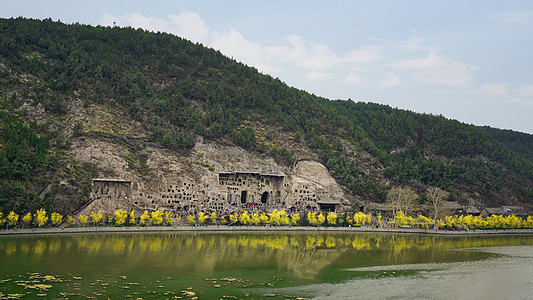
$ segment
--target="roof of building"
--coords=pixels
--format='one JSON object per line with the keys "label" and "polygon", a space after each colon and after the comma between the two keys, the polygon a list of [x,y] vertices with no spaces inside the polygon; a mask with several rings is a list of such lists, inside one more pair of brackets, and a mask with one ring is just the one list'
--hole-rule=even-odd
{"label": "roof of building", "polygon": [[502,214],[504,212],[501,208],[497,207],[487,207],[482,210],[483,213],[491,214]]}
{"label": "roof of building", "polygon": [[466,213],[469,214],[478,214],[482,212],[477,208],[478,207],[473,206],[468,206],[466,209]]}
{"label": "roof of building", "polygon": [[459,210],[463,208],[458,202],[454,201],[447,201],[445,202],[448,208],[451,209],[455,210]]}

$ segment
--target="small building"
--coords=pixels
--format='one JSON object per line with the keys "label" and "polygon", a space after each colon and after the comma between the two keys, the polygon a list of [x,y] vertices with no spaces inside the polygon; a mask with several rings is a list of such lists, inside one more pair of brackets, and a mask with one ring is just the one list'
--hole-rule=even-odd
{"label": "small building", "polygon": [[482,209],[480,214],[484,217],[490,216],[493,215],[500,215],[504,214],[504,210],[503,210],[499,207],[488,207],[483,209]]}
{"label": "small building", "polygon": [[475,206],[467,206],[465,210],[464,209],[464,214],[469,215],[474,215],[476,216],[481,215],[481,210],[479,209]]}

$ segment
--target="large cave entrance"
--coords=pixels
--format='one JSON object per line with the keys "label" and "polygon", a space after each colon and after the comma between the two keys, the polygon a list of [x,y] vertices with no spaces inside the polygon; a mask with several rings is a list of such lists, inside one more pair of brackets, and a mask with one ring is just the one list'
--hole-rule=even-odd
{"label": "large cave entrance", "polygon": [[241,202],[242,204],[246,203],[247,197],[247,191],[242,191],[241,194]]}
{"label": "large cave entrance", "polygon": [[261,197],[261,203],[266,204],[268,200],[268,192],[264,192]]}

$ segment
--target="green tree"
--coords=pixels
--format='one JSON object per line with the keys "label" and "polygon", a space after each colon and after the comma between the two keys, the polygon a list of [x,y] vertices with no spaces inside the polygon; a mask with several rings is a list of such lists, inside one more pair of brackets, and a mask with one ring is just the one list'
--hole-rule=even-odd
{"label": "green tree", "polygon": [[244,148],[249,150],[253,149],[255,141],[255,133],[253,129],[248,126],[243,129],[235,132],[233,138],[236,144],[237,144]]}

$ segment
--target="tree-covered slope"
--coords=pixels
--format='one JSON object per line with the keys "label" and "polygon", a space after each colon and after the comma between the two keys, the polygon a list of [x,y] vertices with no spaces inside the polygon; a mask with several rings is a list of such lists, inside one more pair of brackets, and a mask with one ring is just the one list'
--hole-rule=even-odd
{"label": "tree-covered slope", "polygon": [[475,128],[484,133],[488,136],[498,141],[529,160],[533,160],[533,135],[521,132],[518,132],[510,130],[506,130],[494,128],[487,126],[476,126]]}
{"label": "tree-covered slope", "polygon": [[[0,19],[0,109],[3,113],[1,124],[4,129],[0,143],[2,154],[0,210],[16,207],[12,199],[25,198],[24,203],[43,201],[42,191],[60,178],[83,192],[76,203],[82,203],[90,186],[91,173],[95,166],[76,164],[69,156],[69,143],[83,125],[79,122],[73,129],[60,122],[50,120],[68,118],[70,104],[79,100],[86,106],[98,104],[120,111],[141,123],[149,134],[145,142],[182,153],[192,148],[197,137],[239,145],[255,154],[274,157],[279,163],[290,165],[299,159],[312,158],[320,160],[349,192],[362,201],[384,201],[387,191],[394,186],[412,186],[421,196],[428,186],[436,186],[450,191],[454,200],[493,204],[533,201],[533,163],[529,155],[521,155],[531,144],[531,135],[514,144],[468,125],[440,117],[401,110],[382,105],[340,100],[332,101],[288,86],[282,82],[226,57],[219,52],[169,34],[124,28],[96,27],[76,24],[68,25],[50,20],[19,19]],[[14,175],[19,156],[11,154],[14,146],[36,161],[28,160],[27,175]],[[29,141],[11,145],[9,126],[21,126]],[[105,139],[120,139],[113,131],[105,131]],[[49,205],[60,205],[52,200],[59,189],[51,189]],[[28,144],[37,143],[28,154],[21,150]],[[41,116],[27,114],[28,107],[41,112]],[[8,193],[19,186],[25,187],[15,195]],[[35,206],[24,204],[19,210],[28,210]],[[70,161],[68,170],[60,162]]]}

